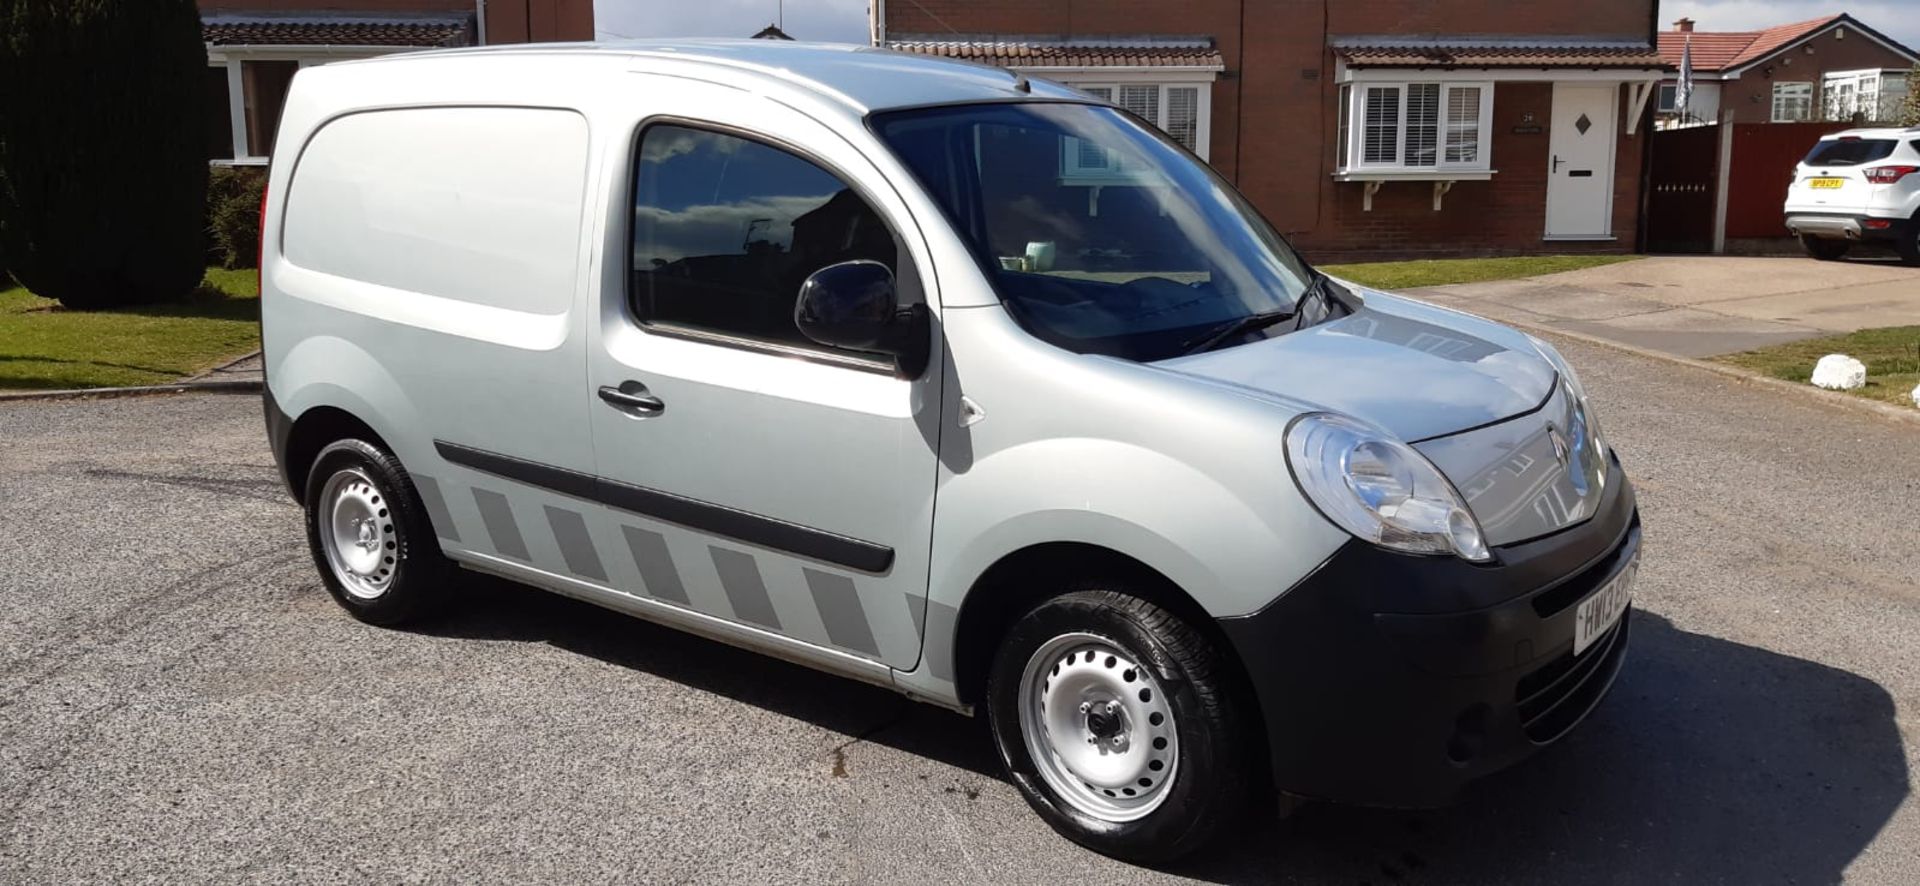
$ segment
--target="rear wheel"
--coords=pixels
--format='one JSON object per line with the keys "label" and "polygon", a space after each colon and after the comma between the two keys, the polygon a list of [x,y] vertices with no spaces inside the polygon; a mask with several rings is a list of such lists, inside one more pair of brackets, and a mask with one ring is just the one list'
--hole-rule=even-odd
{"label": "rear wheel", "polygon": [[1920,266],[1920,213],[1908,223],[1905,233],[1895,241],[1895,248],[1904,263],[1910,266]]}
{"label": "rear wheel", "polygon": [[1801,235],[1800,241],[1807,253],[1815,259],[1826,261],[1838,260],[1847,254],[1851,245],[1849,241],[1823,238],[1806,235]]}
{"label": "rear wheel", "polygon": [[351,438],[328,445],[316,456],[306,487],[306,524],[311,550],[324,584],[337,602],[357,619],[378,625],[397,625],[429,615],[443,603],[455,567],[440,553],[431,526],[408,475],[395,458],[371,443]]}
{"label": "rear wheel", "polygon": [[1072,840],[1107,855],[1139,862],[1167,861],[1192,852],[1250,820],[1263,789],[1250,774],[1260,771],[1250,713],[1232,689],[1229,664],[1206,637],[1175,615],[1140,598],[1112,591],[1078,591],[1048,600],[1017,621],[1000,646],[989,681],[989,712],[996,743],[1013,779],[1027,800],[1052,827]]}

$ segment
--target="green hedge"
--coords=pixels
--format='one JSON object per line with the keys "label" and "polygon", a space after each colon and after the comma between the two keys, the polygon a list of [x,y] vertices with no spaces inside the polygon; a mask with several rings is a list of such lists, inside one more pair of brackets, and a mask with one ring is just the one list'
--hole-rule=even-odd
{"label": "green hedge", "polygon": [[13,276],[35,292],[80,310],[181,299],[194,292],[205,270],[204,209],[207,174],[204,134],[207,64],[199,14],[193,0],[0,0],[0,199],[0,245]]}
{"label": "green hedge", "polygon": [[216,167],[211,171],[207,197],[207,223],[210,261],[228,269],[256,267],[259,251],[259,212],[267,175],[265,169],[242,167]]}

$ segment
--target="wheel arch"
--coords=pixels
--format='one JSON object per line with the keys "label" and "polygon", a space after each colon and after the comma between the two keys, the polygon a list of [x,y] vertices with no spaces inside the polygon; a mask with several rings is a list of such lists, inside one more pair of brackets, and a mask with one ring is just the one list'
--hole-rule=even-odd
{"label": "wheel arch", "polygon": [[296,502],[305,505],[307,479],[315,459],[326,446],[339,440],[353,438],[362,439],[391,454],[393,450],[383,437],[366,422],[347,410],[332,405],[319,405],[306,410],[293,420],[288,435],[282,471]]}
{"label": "wheel arch", "polygon": [[1054,541],[1038,543],[1004,554],[976,578],[963,600],[956,618],[952,651],[956,692],[962,704],[977,704],[984,698],[986,681],[999,642],[1016,620],[1043,601],[1070,591],[1097,588],[1116,590],[1138,596],[1179,616],[1214,643],[1244,678],[1244,668],[1216,622],[1192,595],[1154,566],[1118,550],[1086,542]]}

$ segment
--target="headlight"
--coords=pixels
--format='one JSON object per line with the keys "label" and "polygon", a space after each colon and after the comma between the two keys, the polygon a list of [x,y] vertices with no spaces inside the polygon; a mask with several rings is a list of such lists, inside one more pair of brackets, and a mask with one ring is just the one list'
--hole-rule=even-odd
{"label": "headlight", "polygon": [[1490,555],[1477,522],[1446,478],[1421,454],[1383,431],[1342,415],[1312,412],[1296,420],[1286,433],[1289,466],[1302,489],[1324,515],[1355,536],[1390,549],[1423,554],[1456,554],[1468,560],[1485,561]]}
{"label": "headlight", "polygon": [[1601,474],[1604,479],[1608,459],[1607,445],[1601,431],[1596,412],[1591,403],[1577,374],[1569,362],[1551,344],[1529,334],[1528,339],[1543,358],[1553,366],[1570,394],[1579,404],[1576,420],[1585,424],[1584,429],[1592,443],[1593,451],[1599,465]]}

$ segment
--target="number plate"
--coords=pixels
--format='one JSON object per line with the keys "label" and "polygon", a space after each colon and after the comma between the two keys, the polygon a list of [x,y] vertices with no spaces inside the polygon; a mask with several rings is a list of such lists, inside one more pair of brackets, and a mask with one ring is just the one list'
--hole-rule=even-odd
{"label": "number plate", "polygon": [[1637,573],[1638,560],[1637,556],[1604,586],[1579,603],[1576,612],[1576,630],[1574,654],[1578,655],[1614,626],[1630,602],[1632,586]]}
{"label": "number plate", "polygon": [[1845,180],[1841,178],[1813,178],[1809,180],[1809,186],[1814,189],[1838,189],[1843,187]]}

